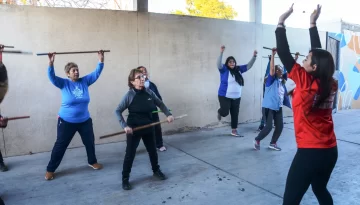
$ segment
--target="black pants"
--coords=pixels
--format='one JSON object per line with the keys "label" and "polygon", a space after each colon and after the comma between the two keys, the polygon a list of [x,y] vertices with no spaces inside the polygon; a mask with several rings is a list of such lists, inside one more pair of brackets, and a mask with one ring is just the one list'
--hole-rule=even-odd
{"label": "black pants", "polygon": [[[161,148],[163,145],[162,131],[161,126],[160,124],[154,126],[155,132],[156,146],[157,148]],[[153,122],[159,122],[160,120],[158,113],[154,113],[152,114]]]}
{"label": "black pants", "polygon": [[298,149],[296,154],[291,165],[287,178],[285,191],[283,205],[296,205],[300,204],[303,196],[306,192],[311,183],[313,192],[317,198],[320,205],[333,205],[333,201],[331,195],[327,189],[327,184],[337,161],[338,156],[338,152],[337,147],[332,148],[324,149],[302,149]]}
{"label": "black pants", "polygon": [[154,172],[158,171],[160,167],[158,164],[158,157],[155,143],[154,130],[153,128],[149,128],[142,130],[133,132],[133,134],[127,134],[127,143],[126,152],[123,165],[123,172],[122,170],[123,179],[125,178],[129,178],[134,159],[135,159],[136,151],[141,139],[142,139],[145,146],[149,155],[152,168],[153,172]]}
{"label": "black pants", "polygon": [[0,198],[0,205],[5,205],[5,204],[1,197]]}
{"label": "black pants", "polygon": [[219,116],[225,117],[229,115],[229,111],[230,112],[231,118],[231,125],[232,129],[236,129],[238,124],[238,119],[239,109],[241,98],[234,99],[228,98],[222,96],[218,96],[220,105],[218,112],[221,115]]}
{"label": "black pants", "polygon": [[61,162],[66,150],[74,136],[76,132],[79,132],[83,143],[86,149],[88,160],[88,164],[93,164],[97,163],[95,152],[94,132],[93,131],[92,119],[90,117],[87,121],[80,123],[70,123],[65,121],[59,117],[58,119],[57,132],[57,139],[55,143],[52,151],[51,158],[47,167],[47,172],[53,172],[57,169]]}
{"label": "black pants", "polygon": [[275,121],[275,130],[272,137],[271,144],[272,144],[276,143],[280,136],[282,132],[283,128],[283,119],[282,108],[279,109],[279,111],[275,111],[270,109],[262,108],[263,115],[265,118],[265,127],[263,128],[255,139],[256,140],[260,141],[264,139],[271,131],[272,130],[273,120]]}

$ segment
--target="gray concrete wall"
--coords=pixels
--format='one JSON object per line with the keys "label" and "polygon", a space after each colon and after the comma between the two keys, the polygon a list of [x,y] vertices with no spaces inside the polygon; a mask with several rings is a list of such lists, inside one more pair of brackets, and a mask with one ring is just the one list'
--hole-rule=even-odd
{"label": "gray concrete wall", "polygon": [[[36,52],[111,49],[105,56],[105,68],[99,80],[90,87],[91,101],[89,107],[93,122],[97,144],[125,140],[123,135],[100,141],[97,136],[122,130],[113,112],[127,89],[127,77],[130,70],[140,64],[148,67],[151,79],[156,83],[168,107],[173,110],[174,115],[188,114],[187,118],[177,121],[170,125],[164,124],[162,130],[167,131],[187,127],[217,126],[216,111],[219,106],[217,95],[219,83],[219,74],[216,67],[216,61],[222,44],[226,45],[225,58],[230,55],[234,56],[239,64],[246,64],[251,57],[254,49],[259,50],[259,57],[252,69],[244,75],[245,80],[238,122],[258,121],[260,117],[262,94],[262,82],[268,59],[260,57],[268,55],[270,51],[262,49],[262,46],[275,47],[275,27],[260,24],[172,15],[118,11],[34,7],[26,6],[18,7],[0,6],[1,43],[13,45],[18,49]],[[43,57],[4,54],[4,61],[8,68],[10,83],[9,91],[1,107],[2,114],[8,116],[31,115],[30,119],[9,122],[8,128],[4,129],[0,141],[0,149],[8,156],[47,151],[51,150],[56,138],[57,113],[60,107],[61,97],[60,91],[50,83],[47,77],[48,56]],[[57,55],[55,62],[56,74],[65,78],[63,67],[69,61],[75,61],[79,66],[81,75],[85,75],[94,69],[98,60],[97,54],[88,54],[84,55]],[[288,28],[288,34],[291,50],[306,54],[310,46],[308,30],[294,29]],[[77,133],[69,147],[83,146]],[[321,32],[321,38],[325,46],[325,32]],[[286,109],[286,115],[291,115],[290,111]]]}

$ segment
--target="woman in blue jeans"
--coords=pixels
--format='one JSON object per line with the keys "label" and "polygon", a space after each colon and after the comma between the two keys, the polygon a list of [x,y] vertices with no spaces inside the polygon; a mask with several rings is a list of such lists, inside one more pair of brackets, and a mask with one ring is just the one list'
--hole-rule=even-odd
{"label": "woman in blue jeans", "polygon": [[68,77],[68,79],[61,78],[55,75],[54,67],[55,53],[49,53],[49,58],[48,77],[53,85],[54,85],[61,90],[62,97],[62,101],[59,113],[58,112],[57,133],[57,139],[55,143],[51,154],[51,158],[48,164],[45,176],[45,180],[52,180],[54,177],[54,173],[60,164],[67,148],[76,132],[79,132],[83,143],[86,149],[88,160],[88,165],[95,170],[102,168],[102,165],[98,163],[96,158],[93,126],[89,111],[88,110],[88,105],[90,101],[90,97],[88,89],[90,85],[96,82],[102,72],[104,65],[104,52],[99,50],[98,55],[99,61],[95,70],[91,73],[83,77],[79,77],[79,69],[76,63],[71,62],[66,64],[65,68],[65,72]]}

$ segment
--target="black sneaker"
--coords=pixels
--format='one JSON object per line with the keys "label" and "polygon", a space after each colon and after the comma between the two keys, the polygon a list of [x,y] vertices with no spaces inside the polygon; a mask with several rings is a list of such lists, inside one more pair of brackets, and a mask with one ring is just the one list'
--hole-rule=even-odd
{"label": "black sneaker", "polygon": [[160,169],[158,171],[154,172],[153,176],[161,180],[165,180],[166,178],[166,176],[162,173]]}
{"label": "black sneaker", "polygon": [[132,188],[129,182],[129,178],[124,178],[122,181],[122,188],[125,190],[131,190]]}
{"label": "black sneaker", "polygon": [[0,162],[0,170],[1,172],[5,172],[8,171],[8,167],[2,162],[1,164]]}

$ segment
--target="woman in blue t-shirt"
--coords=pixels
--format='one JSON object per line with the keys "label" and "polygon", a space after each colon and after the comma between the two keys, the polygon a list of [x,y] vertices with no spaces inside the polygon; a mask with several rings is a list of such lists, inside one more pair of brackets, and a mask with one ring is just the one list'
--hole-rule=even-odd
{"label": "woman in blue t-shirt", "polygon": [[276,53],[276,48],[273,48],[271,57],[269,74],[266,79],[264,97],[262,107],[263,115],[265,119],[265,127],[263,128],[255,139],[254,144],[254,148],[259,151],[260,147],[260,141],[264,139],[272,130],[272,123],[274,119],[275,129],[269,147],[271,149],[279,151],[282,149],[277,146],[277,141],[281,134],[283,127],[283,116],[282,109],[283,105],[291,108],[290,102],[287,93],[285,85],[286,80],[284,78],[283,74],[283,69],[278,65],[274,66],[274,56]]}
{"label": "woman in blue t-shirt", "polygon": [[230,55],[226,60],[225,64],[222,64],[222,56],[226,46],[222,46],[220,55],[217,61],[217,66],[220,73],[220,84],[218,92],[218,95],[220,106],[217,113],[217,117],[220,122],[221,117],[226,117],[230,111],[231,119],[231,126],[232,130],[231,135],[243,137],[238,134],[237,130],[239,109],[242,91],[242,87],[244,86],[244,80],[242,74],[249,70],[253,65],[256,59],[257,55],[257,51],[255,49],[253,56],[248,64],[238,66],[234,57]]}
{"label": "woman in blue t-shirt", "polygon": [[91,73],[83,77],[79,77],[79,70],[77,64],[71,62],[66,64],[65,68],[65,72],[68,78],[68,79],[61,78],[55,75],[54,67],[55,53],[49,53],[49,58],[48,77],[53,85],[54,85],[61,90],[62,97],[62,101],[60,109],[58,113],[57,132],[57,139],[55,143],[51,154],[51,158],[48,164],[45,179],[50,180],[54,178],[54,171],[58,168],[67,148],[76,132],[79,132],[83,143],[86,149],[88,160],[88,165],[95,170],[103,168],[101,164],[97,163],[95,152],[95,142],[92,121],[88,109],[88,105],[90,101],[90,97],[88,87],[98,80],[104,66],[104,54],[103,50],[98,52],[99,61],[95,70]]}

